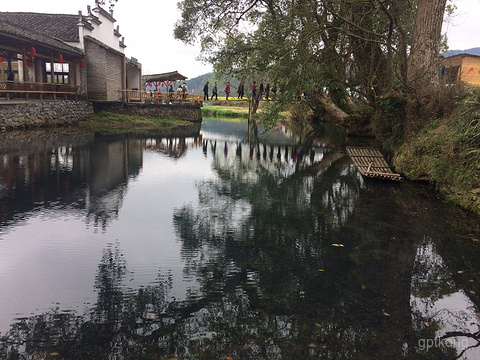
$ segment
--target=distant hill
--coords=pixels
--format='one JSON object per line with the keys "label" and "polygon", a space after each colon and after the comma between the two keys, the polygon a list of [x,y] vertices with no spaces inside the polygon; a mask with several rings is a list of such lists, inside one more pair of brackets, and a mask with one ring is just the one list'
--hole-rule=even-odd
{"label": "distant hill", "polygon": [[480,47],[475,47],[477,48],[473,48],[464,50],[450,50],[442,54],[445,57],[449,57],[461,54],[465,54],[480,55]]}
{"label": "distant hill", "polygon": [[191,79],[187,79],[185,82],[187,83],[188,89],[189,92],[202,93],[204,84],[208,81],[211,82],[216,80],[213,80],[215,76],[213,72],[211,72],[196,77]]}
{"label": "distant hill", "polygon": [[231,94],[236,96],[236,90],[238,86],[239,82],[237,79],[220,79],[216,77],[215,73],[211,72],[196,77],[191,79],[187,79],[186,82],[188,87],[188,91],[203,94],[203,88],[206,82],[209,81],[209,95],[211,96],[213,85],[215,81],[217,81],[218,91],[218,96],[225,96],[224,91],[227,80],[231,82],[230,83],[232,90]]}

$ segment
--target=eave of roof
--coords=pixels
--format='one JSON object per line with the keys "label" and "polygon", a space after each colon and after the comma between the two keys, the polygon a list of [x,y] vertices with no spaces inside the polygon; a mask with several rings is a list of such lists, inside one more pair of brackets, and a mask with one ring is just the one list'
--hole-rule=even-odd
{"label": "eave of roof", "polygon": [[83,51],[77,48],[67,44],[63,41],[54,37],[25,28],[17,25],[5,20],[1,17],[2,13],[0,13],[0,33],[1,35],[17,39],[17,40],[40,44],[51,49],[60,50],[70,54],[77,55],[84,55]]}
{"label": "eave of roof", "polygon": [[12,24],[31,31],[42,34],[68,42],[79,42],[79,32],[78,27],[79,19],[79,15],[59,14],[31,13],[25,12],[0,12],[0,19],[3,21],[7,21]]}
{"label": "eave of roof", "polygon": [[146,75],[142,76],[143,83],[144,82],[163,82],[168,80],[169,81],[184,80],[189,79],[176,71],[172,72],[158,74]]}
{"label": "eave of roof", "polygon": [[449,59],[462,57],[463,58],[467,56],[471,57],[480,58],[480,55],[473,54],[467,53],[459,53],[461,54],[451,55],[453,56],[444,57],[444,59]]}
{"label": "eave of roof", "polygon": [[[122,56],[126,56],[125,55],[124,53],[113,48],[107,45],[93,37],[89,35],[85,35],[85,37],[84,38],[93,42],[102,47],[107,49],[112,52]],[[126,47],[125,45],[124,47]],[[120,45],[121,47],[121,44]]]}

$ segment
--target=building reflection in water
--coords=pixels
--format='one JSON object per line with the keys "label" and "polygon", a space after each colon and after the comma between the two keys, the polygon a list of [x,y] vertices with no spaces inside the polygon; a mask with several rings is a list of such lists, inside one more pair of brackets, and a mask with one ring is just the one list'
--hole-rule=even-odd
{"label": "building reflection in water", "polygon": [[[132,180],[139,178],[146,158],[163,159],[158,164],[187,162],[188,171],[202,161],[209,175],[195,180],[192,187],[198,196],[166,210],[177,243],[184,279],[189,285],[185,298],[177,299],[172,295],[174,281],[169,262],[163,262],[155,280],[129,288],[129,266],[119,241],[110,241],[99,257],[94,286],[97,300],[88,305],[84,317],[73,311],[54,308],[41,314],[22,317],[0,339],[0,354],[15,358],[22,354],[58,356],[65,358],[133,358],[156,359],[164,357],[203,358],[313,359],[320,358],[455,358],[454,349],[433,348],[421,353],[420,341],[446,335],[452,328],[474,337],[477,324],[475,303],[466,302],[468,285],[474,293],[476,283],[456,285],[451,274],[458,260],[443,248],[441,257],[429,236],[452,243],[448,225],[438,230],[441,211],[425,211],[433,205],[405,188],[367,185],[342,151],[312,141],[308,146],[250,141],[242,138],[212,137],[207,134],[196,137],[126,139],[116,140],[91,139],[86,142],[61,144],[32,153],[13,151],[4,153],[1,171],[1,202],[5,208],[3,225],[16,221],[39,206],[63,206],[86,212],[88,221],[105,230],[119,214]],[[467,314],[475,324],[455,321],[462,314],[437,301],[450,295],[475,308]],[[461,256],[473,265],[476,251],[471,248]],[[438,311],[442,305],[451,316],[443,317]],[[143,245],[140,239],[132,239],[133,246]],[[20,204],[10,211],[9,200]],[[473,337],[469,345],[474,346],[479,342]],[[183,168],[181,175],[193,175]]]}

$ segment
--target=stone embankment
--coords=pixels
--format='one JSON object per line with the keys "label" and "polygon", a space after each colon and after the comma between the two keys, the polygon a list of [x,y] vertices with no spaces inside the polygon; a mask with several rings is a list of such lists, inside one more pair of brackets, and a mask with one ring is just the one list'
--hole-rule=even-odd
{"label": "stone embankment", "polygon": [[11,100],[13,101],[0,102],[0,131],[19,129],[63,126],[76,124],[82,121],[88,120],[96,113],[104,111],[120,114],[136,116],[142,116],[150,118],[169,118],[189,121],[193,123],[202,123],[202,118],[201,109],[199,105],[185,103],[181,105],[177,104],[167,104],[163,105],[151,104],[127,104],[120,102],[92,102],[81,100],[47,100],[39,101]]}
{"label": "stone embankment", "polygon": [[157,104],[133,103],[129,104],[120,102],[94,102],[93,104],[95,113],[104,112],[110,112],[120,114],[135,116],[142,116],[150,118],[167,118],[176,119],[193,122],[202,122],[202,118],[201,109],[199,105],[190,104],[185,102],[181,105],[177,103],[169,104]]}
{"label": "stone embankment", "polygon": [[22,156],[40,153],[49,153],[60,146],[59,143],[63,145],[67,144],[74,147],[85,146],[94,141],[94,133],[81,129],[77,126],[64,126],[52,128],[37,128],[26,131],[22,130],[13,130],[0,132],[0,153],[5,154]]}
{"label": "stone embankment", "polygon": [[81,100],[46,100],[42,101],[14,101],[2,102],[0,105],[0,130],[6,130],[26,128],[50,127],[71,125],[90,118],[93,116],[93,107],[90,102]]}

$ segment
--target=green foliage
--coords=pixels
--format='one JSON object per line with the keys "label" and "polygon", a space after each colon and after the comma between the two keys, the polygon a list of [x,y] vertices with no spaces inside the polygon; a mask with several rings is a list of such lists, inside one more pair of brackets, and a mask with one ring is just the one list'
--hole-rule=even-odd
{"label": "green foliage", "polygon": [[216,107],[209,106],[204,106],[201,110],[202,112],[202,116],[210,117],[231,118],[248,118],[248,108],[242,108],[241,110],[237,108],[233,109],[228,109]]}
{"label": "green foliage", "polygon": [[405,172],[410,179],[429,179],[454,202],[474,211],[480,214],[480,103],[478,99],[479,89],[474,89],[457,96],[457,107],[450,117],[440,120],[434,120],[413,140],[403,145],[397,154],[396,163],[400,171]]}
{"label": "green foliage", "polygon": [[403,124],[402,120],[405,115],[404,103],[396,97],[389,97],[378,101],[378,105],[379,111],[372,117],[372,124],[373,130],[377,138],[384,148],[390,150],[396,150],[403,142],[404,137]]}
{"label": "green foliage", "polygon": [[109,6],[110,11],[111,10],[113,9],[115,5],[118,0],[99,0],[99,4],[102,5],[106,5],[108,2]]}
{"label": "green foliage", "polygon": [[268,131],[274,128],[280,122],[284,121],[286,118],[284,114],[285,108],[284,104],[278,100],[274,102],[268,102],[267,104],[257,116],[259,123],[264,127],[264,131]]}
{"label": "green foliage", "polygon": [[200,2],[193,0],[183,0],[179,4],[182,15],[175,28],[175,37],[187,43],[197,41],[202,45],[202,57],[214,65],[215,73],[247,81],[246,88],[254,81],[269,81],[281,89],[291,104],[299,93],[312,94],[315,88],[328,90],[334,103],[345,111],[349,111],[347,98],[353,96],[358,101],[372,103],[375,94],[385,93],[393,75],[397,70],[397,59],[406,58],[406,48],[398,45],[401,40],[409,39],[413,30],[415,9],[408,0],[396,0],[387,8],[381,1],[361,2],[296,2],[272,1],[262,2],[247,0],[228,2],[217,0],[207,0]]}

